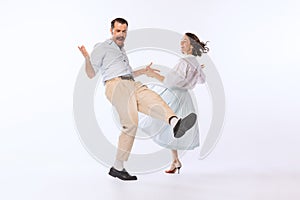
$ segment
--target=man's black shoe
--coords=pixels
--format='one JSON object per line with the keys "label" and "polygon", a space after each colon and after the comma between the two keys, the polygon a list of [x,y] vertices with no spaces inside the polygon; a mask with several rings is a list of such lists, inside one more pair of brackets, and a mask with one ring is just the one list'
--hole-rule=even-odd
{"label": "man's black shoe", "polygon": [[132,176],[124,169],[121,171],[118,170],[113,167],[111,167],[109,172],[109,176],[110,174],[111,176],[119,178],[119,179],[127,181],[128,180],[137,180],[137,177],[136,176]]}
{"label": "man's black shoe", "polygon": [[194,113],[192,113],[190,114],[184,118],[183,119],[179,119],[173,130],[175,139],[176,138],[179,138],[183,136],[186,132],[188,130],[194,125],[197,119],[197,115]]}

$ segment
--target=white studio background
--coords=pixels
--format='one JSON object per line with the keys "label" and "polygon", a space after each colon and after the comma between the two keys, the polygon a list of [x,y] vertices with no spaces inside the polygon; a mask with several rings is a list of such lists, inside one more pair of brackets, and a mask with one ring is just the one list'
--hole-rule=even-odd
{"label": "white studio background", "polygon": [[[296,177],[300,172],[300,127],[300,85],[299,81],[300,27],[300,4],[297,0],[277,1],[266,0],[242,1],[235,0],[223,1],[191,1],[120,1],[46,0],[42,1],[34,0],[22,1],[0,0],[1,49],[0,94],[0,190],[5,199],[37,199],[61,181],[44,185],[51,176],[67,177],[75,182],[86,182],[86,174],[100,176],[107,173],[107,169],[100,165],[89,155],[81,144],[74,126],[72,108],[74,82],[84,60],[76,46],[83,44],[91,51],[95,43],[109,38],[110,21],[116,17],[123,17],[129,21],[129,30],[141,28],[159,28],[172,30],[181,33],[194,32],[203,40],[209,40],[210,54],[222,78],[226,96],[226,118],[222,136],[215,149],[205,160],[197,160],[197,152],[191,152],[183,158],[185,165],[194,165],[199,172],[228,171],[271,173],[282,172]],[[74,178],[79,172],[83,174],[81,178]],[[202,91],[197,87],[197,93]],[[73,191],[68,187],[67,192]],[[67,191],[61,190],[62,195]],[[146,65],[150,60],[145,60]]]}

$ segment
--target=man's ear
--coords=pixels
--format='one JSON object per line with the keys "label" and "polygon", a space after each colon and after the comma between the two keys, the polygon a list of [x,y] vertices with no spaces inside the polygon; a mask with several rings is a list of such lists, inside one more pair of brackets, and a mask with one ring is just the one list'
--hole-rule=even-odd
{"label": "man's ear", "polygon": [[111,27],[110,30],[111,34],[113,34],[113,29]]}

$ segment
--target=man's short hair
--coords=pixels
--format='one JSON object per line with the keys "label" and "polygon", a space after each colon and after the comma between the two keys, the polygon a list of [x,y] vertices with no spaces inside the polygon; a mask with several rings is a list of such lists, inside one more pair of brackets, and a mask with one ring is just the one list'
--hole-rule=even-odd
{"label": "man's short hair", "polygon": [[115,22],[118,22],[122,24],[126,24],[128,27],[128,23],[125,19],[121,18],[117,18],[111,21],[111,29],[115,28],[114,27]]}

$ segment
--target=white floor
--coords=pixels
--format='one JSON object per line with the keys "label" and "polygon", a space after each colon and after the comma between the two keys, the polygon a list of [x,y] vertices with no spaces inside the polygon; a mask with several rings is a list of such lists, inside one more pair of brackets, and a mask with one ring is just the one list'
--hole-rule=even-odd
{"label": "white floor", "polygon": [[42,169],[32,169],[22,167],[13,169],[6,169],[8,173],[2,172],[0,183],[0,199],[7,200],[15,200],[19,199],[28,200],[69,200],[79,200],[83,199],[94,200],[106,199],[119,200],[123,199],[128,200],[140,199],[147,200],[160,199],[183,200],[203,199],[212,200],[257,200],[261,199],[266,200],[300,200],[300,175],[289,173],[271,173],[220,171],[203,171],[190,166],[188,162],[181,170],[181,174],[169,175],[159,172],[153,174],[141,175],[138,176],[138,181],[132,182],[124,182],[111,177],[107,173],[108,169],[95,162],[95,165],[83,167],[78,166],[60,167],[45,167]]}

